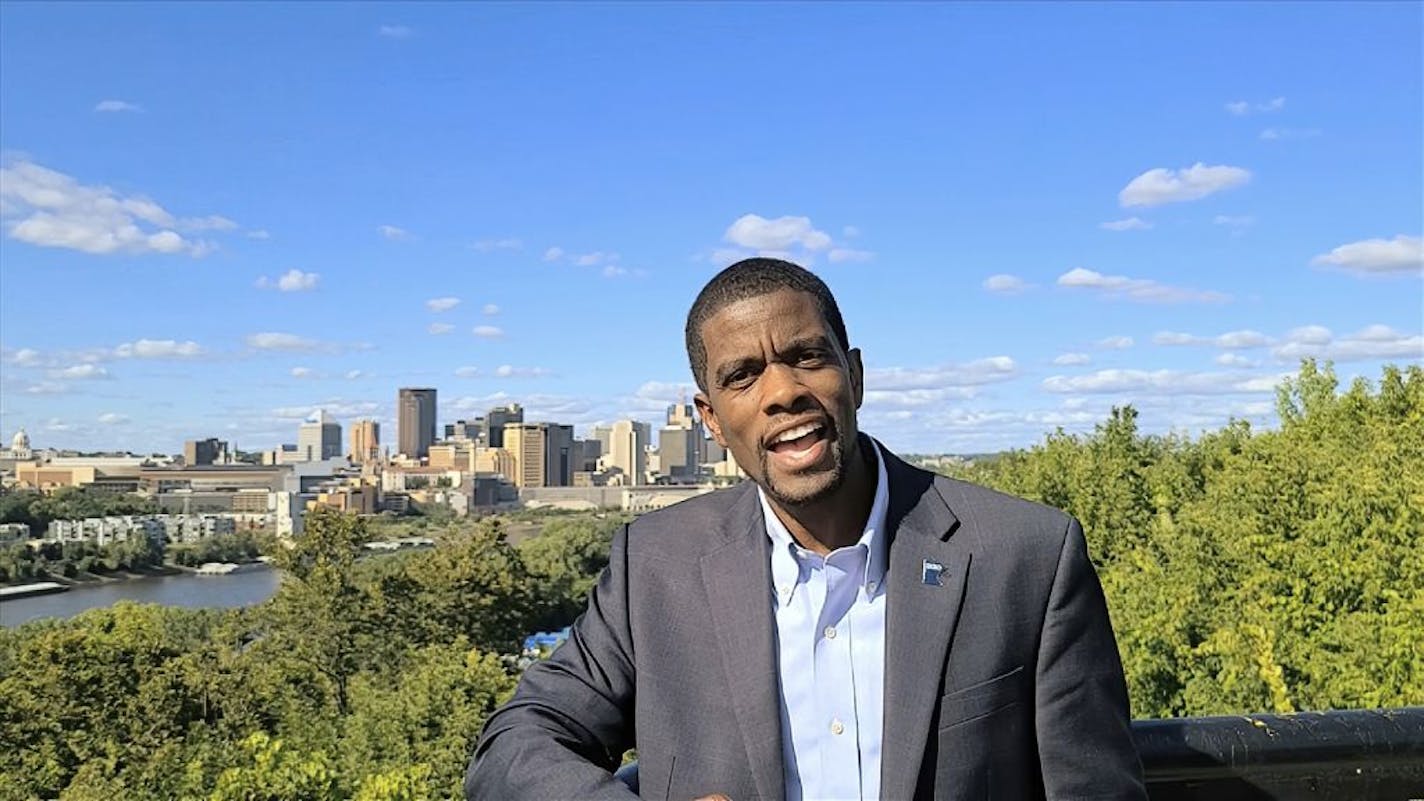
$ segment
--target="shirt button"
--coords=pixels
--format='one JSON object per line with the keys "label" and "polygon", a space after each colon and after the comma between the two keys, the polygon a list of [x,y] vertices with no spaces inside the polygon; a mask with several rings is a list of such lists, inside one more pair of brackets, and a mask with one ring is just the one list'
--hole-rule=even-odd
{"label": "shirt button", "polygon": [[792,589],[790,585],[783,585],[778,588],[778,592],[783,596],[789,595]]}
{"label": "shirt button", "polygon": [[867,583],[867,590],[872,593],[877,589],[877,583],[873,581]]}
{"label": "shirt button", "polygon": [[831,732],[835,735],[840,735],[844,732],[845,726],[838,720],[833,720],[830,727]]}
{"label": "shirt button", "polygon": [[828,639],[834,639],[837,635],[836,629],[832,626],[827,626],[824,632],[824,636]]}

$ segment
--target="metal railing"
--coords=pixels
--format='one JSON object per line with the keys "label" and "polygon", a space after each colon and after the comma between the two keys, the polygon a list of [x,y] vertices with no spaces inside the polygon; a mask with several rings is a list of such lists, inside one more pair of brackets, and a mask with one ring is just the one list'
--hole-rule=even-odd
{"label": "metal railing", "polygon": [[[1143,764],[1151,801],[1239,801],[1312,799],[1322,801],[1424,801],[1424,706],[1399,709],[1338,711],[1142,720],[1133,721],[1133,732]],[[632,788],[637,788],[637,762],[622,767],[617,775]]]}

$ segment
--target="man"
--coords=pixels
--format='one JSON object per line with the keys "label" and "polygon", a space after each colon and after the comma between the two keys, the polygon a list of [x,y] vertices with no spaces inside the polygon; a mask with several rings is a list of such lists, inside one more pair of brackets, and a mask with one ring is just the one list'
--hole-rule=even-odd
{"label": "man", "polygon": [[608,566],[568,640],[550,659],[528,668],[512,701],[490,716],[466,781],[467,797],[495,799],[628,799],[634,792],[612,774],[626,748],[637,747],[639,793],[643,798],[818,799],[1145,799],[1130,727],[1124,680],[1105,605],[1078,523],[1063,513],[910,467],[857,430],[856,413],[864,395],[862,357],[850,344],[835,300],[821,280],[793,263],[751,258],[723,270],[702,290],[687,317],[686,338],[699,412],[716,441],[730,451],[752,481],[644,515],[615,536]]}

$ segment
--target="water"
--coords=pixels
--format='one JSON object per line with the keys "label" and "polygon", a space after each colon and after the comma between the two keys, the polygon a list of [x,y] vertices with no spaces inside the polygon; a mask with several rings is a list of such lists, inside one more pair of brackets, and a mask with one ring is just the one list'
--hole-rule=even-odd
{"label": "water", "polygon": [[227,608],[251,605],[267,600],[275,593],[280,575],[277,570],[263,567],[223,576],[196,576],[192,574],[141,578],[90,586],[80,586],[65,592],[4,601],[0,606],[0,626],[13,627],[32,620],[49,617],[67,618],[89,609],[110,606],[121,600],[191,608]]}

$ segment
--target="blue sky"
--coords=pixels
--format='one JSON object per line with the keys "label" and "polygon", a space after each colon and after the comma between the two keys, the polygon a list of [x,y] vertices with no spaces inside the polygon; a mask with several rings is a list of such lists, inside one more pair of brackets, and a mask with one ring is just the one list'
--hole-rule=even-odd
{"label": "blue sky", "polygon": [[1273,385],[1306,355],[1334,359],[1342,376],[1378,377],[1381,364],[1424,362],[1424,86],[1424,7],[1417,4],[555,4],[9,4],[0,5],[0,430],[26,428],[37,446],[176,452],[184,439],[217,435],[249,450],[294,441],[298,420],[320,406],[345,423],[367,414],[390,423],[398,386],[437,386],[442,424],[513,399],[533,418],[587,425],[629,416],[652,421],[691,384],[681,344],[682,318],[701,284],[739,254],[782,252],[817,271],[836,293],[868,371],[862,427],[900,451],[969,453],[1032,444],[1056,426],[1086,431],[1115,404],[1135,403],[1147,430],[1196,433],[1237,417],[1272,425]]}

